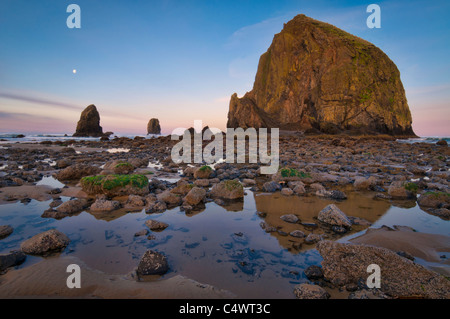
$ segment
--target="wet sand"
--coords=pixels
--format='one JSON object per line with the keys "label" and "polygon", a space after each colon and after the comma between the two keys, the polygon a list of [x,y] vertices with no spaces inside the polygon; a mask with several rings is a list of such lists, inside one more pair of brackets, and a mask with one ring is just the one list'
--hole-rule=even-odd
{"label": "wet sand", "polygon": [[408,227],[398,227],[395,229],[384,227],[377,229],[368,229],[365,234],[350,240],[351,243],[359,244],[363,244],[386,248],[396,252],[405,252],[415,257],[430,263],[434,270],[449,277],[450,273],[450,259],[440,257],[446,253],[450,253],[450,236],[417,232]]}
{"label": "wet sand", "polygon": [[[64,256],[66,257],[53,257],[47,258],[29,267],[16,270],[10,270],[4,275],[0,276],[0,298],[107,298],[184,299],[232,298],[235,296],[229,292],[177,275],[167,279],[141,282],[136,281],[132,273],[123,276],[117,275],[108,275],[102,272],[89,268],[78,258]],[[65,272],[69,264],[78,264],[81,269],[81,289],[68,289],[66,282],[70,273]]]}

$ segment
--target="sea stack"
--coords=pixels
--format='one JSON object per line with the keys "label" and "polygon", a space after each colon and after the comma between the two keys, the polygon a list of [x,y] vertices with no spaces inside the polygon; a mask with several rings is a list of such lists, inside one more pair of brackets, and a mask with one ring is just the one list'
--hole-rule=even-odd
{"label": "sea stack", "polygon": [[100,125],[100,116],[97,110],[95,105],[91,104],[81,114],[80,119],[77,125],[76,131],[73,135],[73,137],[99,137],[103,136],[102,128]]}
{"label": "sea stack", "polygon": [[279,128],[285,130],[332,134],[350,132],[358,134],[385,134],[407,136],[415,136],[412,127],[412,119],[398,69],[388,56],[373,44],[326,23],[315,20],[304,15],[298,15],[284,26],[283,30],[274,36],[271,46],[260,58],[253,89],[240,98],[235,94],[231,97],[227,127]]}
{"label": "sea stack", "polygon": [[147,134],[161,134],[161,129],[160,124],[158,119],[154,118],[153,118],[148,122],[147,129]]}

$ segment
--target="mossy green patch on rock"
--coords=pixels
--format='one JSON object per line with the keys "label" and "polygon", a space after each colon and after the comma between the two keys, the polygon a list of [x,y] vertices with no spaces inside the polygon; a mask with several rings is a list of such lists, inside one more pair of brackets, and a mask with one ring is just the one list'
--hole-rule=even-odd
{"label": "mossy green patch on rock", "polygon": [[144,195],[149,193],[148,184],[148,179],[146,176],[138,174],[124,175],[114,174],[112,175],[102,175],[90,176],[82,178],[80,182],[83,190],[90,195],[101,194],[105,194],[109,196],[134,195]]}

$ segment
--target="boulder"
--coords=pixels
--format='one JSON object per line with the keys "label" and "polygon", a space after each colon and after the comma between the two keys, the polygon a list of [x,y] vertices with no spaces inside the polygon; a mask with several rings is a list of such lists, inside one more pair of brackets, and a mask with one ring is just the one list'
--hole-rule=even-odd
{"label": "boulder", "polygon": [[361,280],[365,283],[368,277],[373,272],[367,272],[368,266],[374,264],[379,265],[381,272],[381,286],[380,290],[389,296],[397,298],[406,298],[410,297],[421,298],[444,299],[450,298],[450,281],[443,276],[409,260],[388,249],[363,245],[345,244],[329,241],[322,241],[317,244],[317,249],[323,258],[322,267],[325,279],[331,282],[332,284],[340,287],[352,284],[357,284]]}
{"label": "boulder", "polygon": [[244,190],[242,185],[239,181],[233,180],[226,180],[214,185],[211,190],[211,196],[230,200],[242,199],[244,196]]}
{"label": "boulder", "polygon": [[330,297],[329,293],[326,290],[319,286],[305,283],[295,286],[294,291],[295,296],[299,299],[329,299]]}
{"label": "boulder", "polygon": [[415,199],[416,195],[411,191],[406,188],[405,182],[401,181],[395,181],[393,182],[392,182],[388,189],[388,195],[393,199]]}
{"label": "boulder", "polygon": [[317,280],[323,278],[323,272],[321,267],[314,265],[310,266],[304,271],[304,272],[306,276],[309,280]]}
{"label": "boulder", "polygon": [[21,251],[27,254],[34,255],[45,255],[49,253],[62,251],[70,243],[70,239],[64,234],[58,231],[59,230],[52,229],[34,236],[26,241],[22,242],[21,246]]}
{"label": "boulder", "polygon": [[289,196],[293,195],[294,191],[292,189],[288,188],[282,188],[281,193],[281,194],[285,196]]}
{"label": "boulder", "polygon": [[181,204],[182,202],[182,198],[180,195],[172,193],[170,190],[167,190],[157,195],[157,199],[160,201],[165,202],[167,205],[172,206],[177,206]]}
{"label": "boulder", "polygon": [[85,199],[74,199],[65,202],[56,208],[56,211],[61,214],[69,215],[77,213],[83,210],[88,207],[88,201]]}
{"label": "boulder", "polygon": [[1,225],[0,228],[0,239],[3,239],[7,237],[13,233],[14,229],[9,225]]}
{"label": "boulder", "polygon": [[95,175],[101,172],[101,169],[98,167],[86,164],[76,164],[67,167],[60,171],[56,176],[57,179],[61,181],[66,181],[79,180],[83,177],[88,176]]}
{"label": "boulder", "polygon": [[102,199],[98,199],[91,205],[90,210],[90,211],[94,212],[101,211],[112,211],[120,208],[121,206],[120,202],[111,200]]}
{"label": "boulder", "polygon": [[124,205],[124,208],[127,209],[142,209],[145,205],[146,207],[146,201],[144,197],[136,195],[129,195]]}
{"label": "boulder", "polygon": [[281,185],[277,182],[273,181],[270,182],[267,182],[263,184],[263,191],[271,193],[275,192],[282,189]]}
{"label": "boulder", "polygon": [[137,271],[138,276],[157,275],[163,275],[169,270],[169,266],[166,257],[160,253],[151,250],[147,250],[141,259],[138,266]]}
{"label": "boulder", "polygon": [[12,252],[5,254],[0,254],[0,272],[5,270],[8,268],[16,266],[21,264],[25,261],[26,257],[26,256],[23,252],[19,251],[12,251]]}
{"label": "boulder", "polygon": [[206,192],[203,188],[195,187],[194,188],[193,187],[185,197],[183,201],[189,205],[193,206],[197,205],[204,200],[206,196]]}
{"label": "boulder", "polygon": [[145,175],[137,174],[131,174],[127,175],[104,175],[88,176],[81,179],[80,183],[83,191],[90,195],[98,195],[102,194],[112,198],[112,197],[133,195],[146,196],[149,192],[149,183],[148,179]]}
{"label": "boulder", "polygon": [[147,134],[161,134],[161,129],[159,120],[157,118],[153,118],[149,120],[147,127]]}
{"label": "boulder", "polygon": [[194,178],[199,179],[208,179],[211,175],[213,171],[213,170],[210,166],[206,165],[195,169],[194,174]]}
{"label": "boulder", "polygon": [[299,222],[299,218],[296,215],[292,214],[286,214],[288,215],[283,215],[279,218],[286,222],[291,223],[295,223]]}
{"label": "boulder", "polygon": [[145,223],[148,228],[153,231],[161,231],[165,229],[169,226],[168,224],[160,221],[149,219],[151,220],[147,220]]}
{"label": "boulder", "polygon": [[341,211],[335,204],[330,204],[320,211],[318,215],[318,220],[328,225],[333,226],[338,226],[342,227],[349,228],[351,227],[352,223],[346,215],[346,214]]}
{"label": "boulder", "polygon": [[77,124],[76,131],[73,135],[73,137],[99,137],[103,136],[103,131],[100,125],[100,116],[95,105],[89,105],[81,114],[80,119]]}
{"label": "boulder", "polygon": [[420,196],[417,201],[420,207],[429,208],[450,208],[450,193],[440,192],[427,192],[425,193],[420,195]]}

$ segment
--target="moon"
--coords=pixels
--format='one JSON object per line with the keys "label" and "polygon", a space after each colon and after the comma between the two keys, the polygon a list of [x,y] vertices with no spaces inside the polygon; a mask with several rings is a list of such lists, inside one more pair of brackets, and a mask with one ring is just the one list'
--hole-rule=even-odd
{"label": "moon", "polygon": [[77,72],[76,68],[75,70],[74,68],[72,72],[74,73],[72,74],[74,74],[78,73]]}

